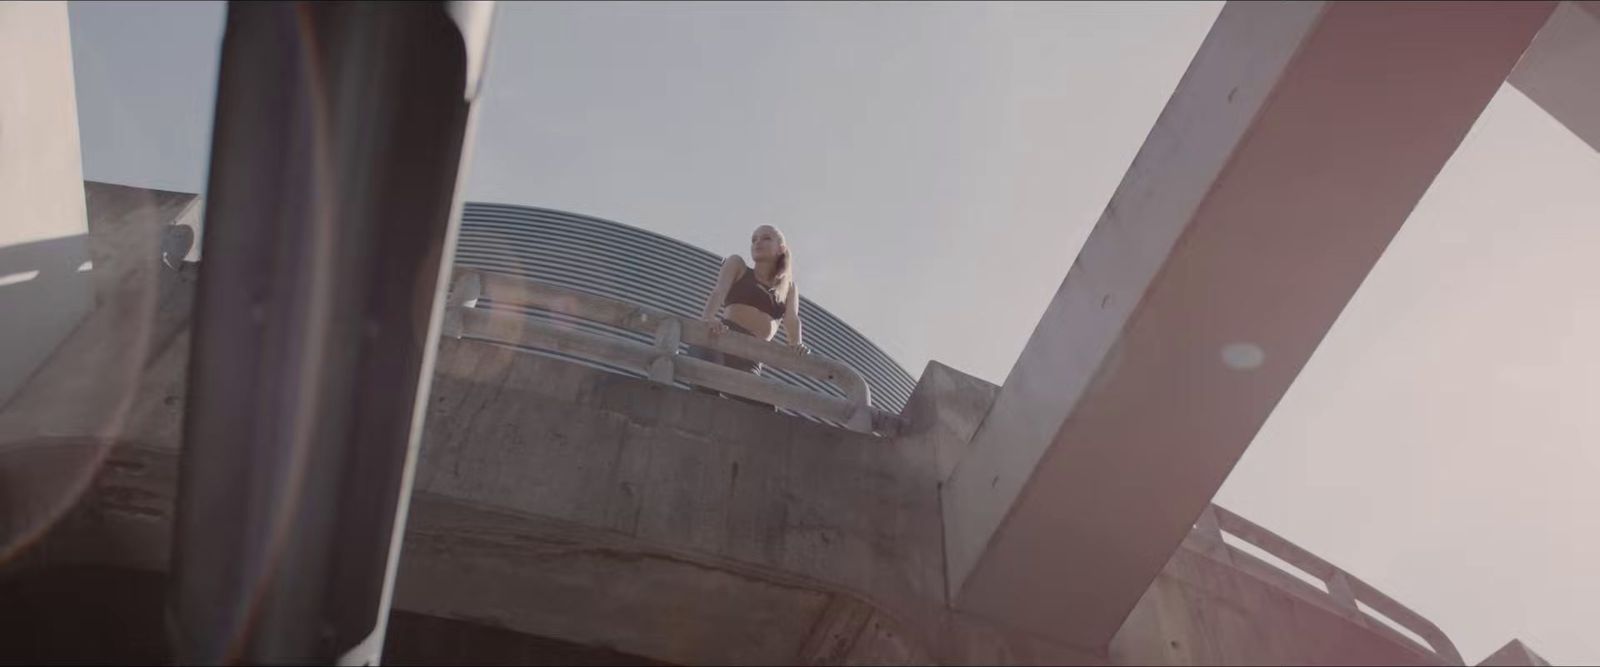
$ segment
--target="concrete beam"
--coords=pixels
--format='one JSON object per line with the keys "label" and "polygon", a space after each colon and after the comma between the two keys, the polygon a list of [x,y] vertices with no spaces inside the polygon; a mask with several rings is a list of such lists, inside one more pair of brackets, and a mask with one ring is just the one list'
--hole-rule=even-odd
{"label": "concrete beam", "polygon": [[1009,375],[993,407],[944,490],[948,587],[956,608],[1075,645],[1102,650],[1184,537],[1341,310],[1552,11],[1554,2],[1521,3],[1231,3],[1223,10]]}
{"label": "concrete beam", "polygon": [[1595,73],[1600,70],[1600,2],[1561,2],[1507,80],[1594,149],[1600,150],[1600,88]]}

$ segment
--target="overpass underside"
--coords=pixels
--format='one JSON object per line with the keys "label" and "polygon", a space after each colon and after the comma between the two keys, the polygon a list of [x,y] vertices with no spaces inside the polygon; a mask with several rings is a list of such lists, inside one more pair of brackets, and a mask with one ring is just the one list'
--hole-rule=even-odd
{"label": "overpass underside", "polygon": [[[1461,664],[1443,633],[1350,575],[1209,504],[1216,489],[1492,95],[1509,80],[1594,146],[1600,101],[1583,77],[1600,69],[1600,12],[1593,3],[1230,3],[1221,14],[1005,382],[997,387],[931,363],[891,435],[845,429],[473,340],[439,341],[393,602],[406,633],[388,640],[396,660],[537,659],[538,655],[692,663],[1278,663]],[[129,636],[147,631],[171,577],[189,381],[196,266],[167,251],[188,210],[163,193],[129,199],[90,185],[87,248],[96,249],[92,306],[0,410],[0,511],[5,585],[46,615],[70,605],[49,591],[95,573],[131,601],[101,606],[127,615],[101,622],[110,639],[76,646],[159,650]],[[1268,549],[1323,583],[1308,586],[1226,544],[1223,533]],[[1421,642],[1362,612],[1375,604]],[[43,640],[11,632],[11,647]]]}

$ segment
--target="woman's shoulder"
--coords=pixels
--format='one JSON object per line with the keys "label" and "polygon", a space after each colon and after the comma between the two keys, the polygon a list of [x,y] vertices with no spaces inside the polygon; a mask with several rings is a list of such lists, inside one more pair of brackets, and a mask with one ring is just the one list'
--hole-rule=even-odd
{"label": "woman's shoulder", "polygon": [[722,263],[723,270],[734,270],[741,273],[748,267],[743,258],[736,253],[725,258]]}

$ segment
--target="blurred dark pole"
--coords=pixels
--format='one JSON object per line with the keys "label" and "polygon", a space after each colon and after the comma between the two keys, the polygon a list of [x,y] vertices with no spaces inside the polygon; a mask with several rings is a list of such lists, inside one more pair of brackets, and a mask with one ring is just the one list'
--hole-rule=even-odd
{"label": "blurred dark pole", "polygon": [[174,654],[180,664],[317,662],[374,663],[379,657],[432,367],[441,308],[460,206],[457,195],[492,5],[485,3],[233,3],[228,8],[217,98],[198,299],[194,324],[169,608]]}

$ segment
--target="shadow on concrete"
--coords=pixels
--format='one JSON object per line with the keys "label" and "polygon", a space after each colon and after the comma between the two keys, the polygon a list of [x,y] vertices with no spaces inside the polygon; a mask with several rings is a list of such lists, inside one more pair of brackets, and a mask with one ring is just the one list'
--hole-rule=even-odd
{"label": "shadow on concrete", "polygon": [[[59,566],[30,571],[20,576],[0,577],[0,596],[8,620],[0,624],[0,665],[77,664],[171,664],[173,658],[164,621],[168,583],[164,573],[103,566]],[[391,613],[383,663],[393,665],[662,665],[667,664],[621,652],[519,633],[469,621],[398,611]]]}
{"label": "shadow on concrete", "polygon": [[150,362],[173,345],[186,345],[180,334],[186,330],[194,264],[183,261],[193,250],[198,222],[198,196],[86,181],[84,190],[89,234],[0,246],[0,567],[24,551],[79,502],[115,442],[129,438],[129,414]]}
{"label": "shadow on concrete", "polygon": [[0,561],[26,547],[45,527],[46,522],[75,500],[95,465],[95,448],[33,441],[42,429],[31,423],[31,409],[10,410],[11,403],[93,310],[95,295],[89,270],[90,256],[87,234],[0,247],[0,362],[0,423],[10,422],[11,428],[0,427]]}
{"label": "shadow on concrete", "polygon": [[0,313],[4,313],[0,333],[0,406],[6,401],[79,323],[93,306],[94,292],[90,272],[90,254],[87,234],[0,247]]}

